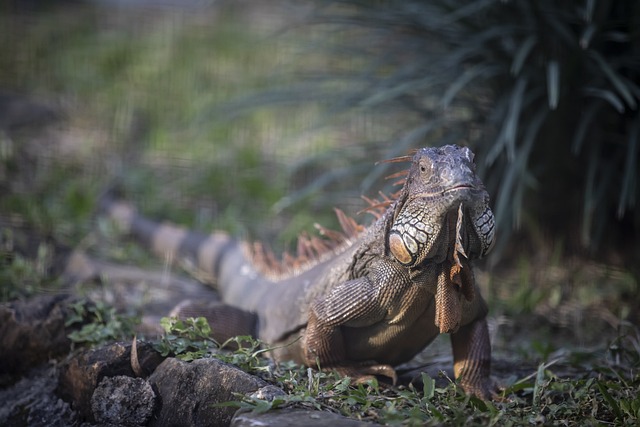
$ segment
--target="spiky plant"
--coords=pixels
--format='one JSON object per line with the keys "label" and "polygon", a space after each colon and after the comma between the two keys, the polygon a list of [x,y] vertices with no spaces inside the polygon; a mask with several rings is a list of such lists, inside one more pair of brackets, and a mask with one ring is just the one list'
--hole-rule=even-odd
{"label": "spiky plant", "polygon": [[[539,0],[482,0],[471,2],[460,0],[397,0],[375,1],[321,1],[312,19],[330,29],[339,72],[332,75],[333,87],[340,88],[328,106],[337,115],[349,110],[393,111],[396,118],[400,111],[418,112],[422,120],[417,126],[405,130],[405,144],[417,146],[425,143],[456,142],[471,145],[478,155],[480,171],[494,198],[496,216],[503,235],[523,224],[541,228],[582,247],[596,247],[606,232],[616,231],[627,236],[640,230],[640,220],[636,204],[638,195],[640,127],[640,4],[634,0],[595,0],[573,1]],[[323,80],[314,77],[312,87]]]}

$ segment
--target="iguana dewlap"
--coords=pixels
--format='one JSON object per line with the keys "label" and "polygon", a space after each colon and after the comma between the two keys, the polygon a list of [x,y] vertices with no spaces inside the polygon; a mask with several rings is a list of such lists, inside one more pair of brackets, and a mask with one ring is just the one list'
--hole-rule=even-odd
{"label": "iguana dewlap", "polygon": [[[441,333],[449,333],[452,341],[455,376],[466,391],[485,398],[490,396],[490,368],[491,350],[486,320],[487,307],[475,283],[471,261],[487,254],[494,242],[494,217],[489,205],[489,197],[475,171],[472,152],[467,148],[450,145],[438,148],[423,148],[407,159],[411,164],[401,190],[373,224],[365,229],[337,211],[344,230],[343,235],[320,228],[330,239],[302,238],[297,259],[285,260],[285,267],[278,267],[268,252],[220,233],[200,236],[176,227],[151,221],[141,216],[129,205],[113,200],[104,200],[103,207],[124,229],[144,242],[157,254],[188,258],[213,280],[226,307],[237,313],[232,319],[255,317],[256,321],[230,321],[222,328],[227,335],[253,335],[271,345],[289,344],[275,350],[272,356],[280,360],[291,359],[314,368],[333,369],[358,379],[380,374],[396,379],[393,367],[411,359]],[[219,320],[222,316],[208,313]]]}

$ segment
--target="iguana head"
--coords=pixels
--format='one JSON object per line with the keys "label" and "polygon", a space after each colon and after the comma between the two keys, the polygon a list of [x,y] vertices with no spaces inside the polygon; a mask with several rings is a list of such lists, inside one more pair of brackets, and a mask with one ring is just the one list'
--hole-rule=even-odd
{"label": "iguana head", "polygon": [[468,148],[451,145],[441,147],[420,149],[414,156],[404,186],[396,203],[393,216],[390,220],[387,238],[387,247],[392,256],[403,265],[411,267],[418,266],[426,260],[433,262],[441,262],[450,257],[454,257],[457,262],[459,253],[470,259],[482,257],[488,253],[494,243],[494,217],[489,205],[489,197],[482,182],[475,173],[474,155]]}

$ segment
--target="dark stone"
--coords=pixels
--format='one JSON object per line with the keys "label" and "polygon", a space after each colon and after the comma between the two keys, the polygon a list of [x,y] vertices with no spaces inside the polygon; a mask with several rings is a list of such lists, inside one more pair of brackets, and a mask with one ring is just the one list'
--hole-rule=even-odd
{"label": "dark stone", "polygon": [[221,403],[238,400],[234,393],[248,394],[266,386],[266,382],[233,366],[212,358],[196,360],[188,363],[174,358],[167,358],[148,379],[160,396],[161,404],[160,412],[150,421],[149,426],[165,426],[170,425],[175,427],[184,426],[228,426],[237,408],[232,406],[215,406]]}
{"label": "dark stone", "polygon": [[332,412],[301,409],[284,409],[280,410],[274,410],[263,413],[243,412],[236,414],[231,423],[231,427],[253,427],[257,426],[264,427],[323,427],[329,425],[333,427],[370,427],[378,424],[348,418]]}
{"label": "dark stone", "polygon": [[92,412],[96,421],[102,424],[115,424],[125,426],[145,426],[153,414],[156,402],[156,396],[149,382],[143,379],[124,376],[104,377],[98,385],[93,394],[91,401]]}
{"label": "dark stone", "polygon": [[[85,351],[74,356],[64,364],[61,370],[57,392],[65,401],[72,402],[72,406],[84,420],[94,421],[91,405],[91,398],[100,381],[105,377],[111,377],[123,375],[132,377],[136,376],[131,366],[131,344],[115,343],[99,348]],[[153,372],[163,359],[153,348],[150,343],[139,342],[137,346],[138,360],[144,373]]]}
{"label": "dark stone", "polygon": [[45,366],[32,370],[19,381],[10,387],[0,390],[0,426],[28,426],[32,427],[43,426],[62,427],[76,424],[76,416],[67,403],[58,398],[54,393],[57,382],[56,368],[52,366]]}
{"label": "dark stone", "polygon": [[278,387],[274,385],[268,385],[261,388],[250,394],[250,397],[257,399],[269,401],[273,401],[275,398],[280,397],[286,395],[284,391]]}
{"label": "dark stone", "polygon": [[[61,119],[62,115],[53,105],[49,105],[42,101],[37,100],[22,94],[8,92],[4,90],[0,92],[0,128],[10,133],[25,128],[42,127],[52,123]],[[17,4],[22,2],[15,2]]]}
{"label": "dark stone", "polygon": [[0,304],[0,375],[17,375],[26,371],[41,363],[68,353],[71,343],[67,336],[70,331],[65,328],[65,322],[68,306],[72,299],[64,295],[40,295],[25,301],[16,301],[9,303]]}

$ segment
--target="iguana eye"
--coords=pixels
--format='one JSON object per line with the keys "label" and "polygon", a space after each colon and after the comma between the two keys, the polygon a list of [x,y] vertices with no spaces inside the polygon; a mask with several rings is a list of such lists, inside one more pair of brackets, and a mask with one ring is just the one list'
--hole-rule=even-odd
{"label": "iguana eye", "polygon": [[431,165],[428,159],[421,159],[419,166],[419,169],[422,174],[425,174],[431,171]]}

